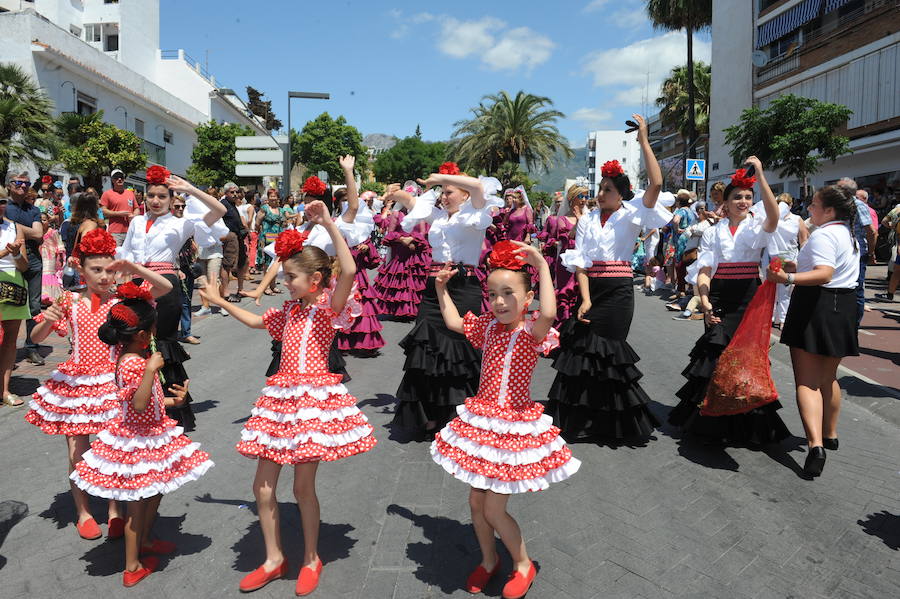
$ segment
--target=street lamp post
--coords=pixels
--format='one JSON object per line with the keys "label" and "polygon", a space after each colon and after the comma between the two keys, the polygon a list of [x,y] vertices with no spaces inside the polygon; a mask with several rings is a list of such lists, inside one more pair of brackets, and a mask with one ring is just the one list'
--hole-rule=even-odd
{"label": "street lamp post", "polygon": [[128,119],[128,115],[127,110],[124,106],[120,105],[113,110],[115,111],[119,111],[117,110],[122,109],[124,113],[124,129],[128,131],[128,125],[127,127]]}
{"label": "street lamp post", "polygon": [[73,113],[77,113],[77,108],[76,89],[74,83],[68,80],[61,82],[60,87],[62,88],[66,84],[72,85],[73,108]]}
{"label": "street lamp post", "polygon": [[290,173],[292,169],[292,150],[290,132],[291,134],[291,99],[297,98],[312,99],[322,99],[326,100],[330,99],[330,94],[326,93],[288,91],[288,113],[287,136],[287,142],[285,145],[285,155],[283,161],[283,170],[282,193],[285,200],[290,192]]}

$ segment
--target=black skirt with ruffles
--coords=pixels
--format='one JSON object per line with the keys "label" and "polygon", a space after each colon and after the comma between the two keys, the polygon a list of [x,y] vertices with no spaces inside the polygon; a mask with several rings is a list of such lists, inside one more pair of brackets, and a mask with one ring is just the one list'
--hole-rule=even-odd
{"label": "black skirt with ruffles", "polygon": [[[337,347],[337,337],[336,335],[328,352],[327,363],[328,371],[332,373],[342,375],[342,383],[350,382],[351,378],[346,368],[346,362]],[[272,340],[271,347],[272,358],[266,373],[266,377],[272,376],[279,372],[282,353],[282,341]]]}
{"label": "black skirt with ruffles", "polygon": [[[408,428],[424,429],[427,422],[434,421],[440,429],[456,415],[456,406],[463,404],[466,398],[476,395],[481,369],[481,352],[473,347],[464,335],[449,330],[441,314],[435,287],[435,277],[429,276],[413,329],[398,343],[405,353],[404,375],[396,393],[398,403],[393,423]],[[482,290],[477,276],[461,271],[448,282],[448,292],[460,314],[464,315],[468,312],[481,313]]]}
{"label": "black skirt with ruffles", "polygon": [[593,441],[608,440],[619,442],[648,437],[660,423],[649,410],[650,399],[638,382],[644,376],[635,366],[640,358],[627,341],[634,310],[633,282],[631,277],[589,278],[591,308],[584,316],[590,323],[582,323],[575,314],[560,327],[560,347],[554,358],[553,368],[558,371],[549,392],[546,410],[567,441]]}
{"label": "black skirt with ruffles", "polygon": [[[155,339],[156,351],[160,352],[164,360],[164,365],[160,371],[161,381],[169,396],[168,387],[173,384],[182,384],[189,378],[182,364],[191,358],[177,340],[182,308],[182,283],[175,274],[162,274],[172,285],[170,292],[156,299],[157,318]],[[166,413],[188,432],[195,430],[196,421],[191,406],[192,398],[189,392],[183,404],[177,407],[166,407]]]}
{"label": "black skirt with ruffles", "polygon": [[832,357],[859,356],[857,315],[856,310],[856,290],[851,288],[835,289],[818,286],[795,286],[791,299],[781,336],[781,343],[793,348],[798,348],[814,354]]}
{"label": "black skirt with ruffles", "polygon": [[746,309],[760,284],[759,279],[715,279],[711,282],[709,299],[722,322],[712,326],[706,326],[704,334],[700,337],[691,351],[689,363],[681,374],[688,380],[676,393],[680,401],[668,416],[669,424],[680,427],[685,433],[730,445],[763,445],[780,441],[791,434],[777,412],[782,406],[778,400],[742,414],[722,416],[701,416],[699,407],[705,398],[708,385],[720,356],[727,346],[739,325]]}

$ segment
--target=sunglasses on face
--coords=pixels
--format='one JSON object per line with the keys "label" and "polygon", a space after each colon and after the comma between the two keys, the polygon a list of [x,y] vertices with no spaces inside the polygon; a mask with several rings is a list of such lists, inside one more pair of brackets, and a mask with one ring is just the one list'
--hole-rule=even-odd
{"label": "sunglasses on face", "polygon": [[589,199],[589,195],[583,194],[581,194],[576,197],[579,199]]}
{"label": "sunglasses on face", "polygon": [[185,207],[185,205],[173,205],[173,210],[183,210]]}
{"label": "sunglasses on face", "polygon": [[27,187],[31,185],[31,182],[27,180],[15,180],[11,182],[14,186],[21,187]]}
{"label": "sunglasses on face", "polygon": [[0,199],[0,206],[6,206],[8,203],[8,199]]}

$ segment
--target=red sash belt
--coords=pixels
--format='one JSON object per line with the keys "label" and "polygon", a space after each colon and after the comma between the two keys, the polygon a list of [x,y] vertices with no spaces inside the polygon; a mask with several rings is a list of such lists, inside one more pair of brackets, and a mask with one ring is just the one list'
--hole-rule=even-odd
{"label": "red sash belt", "polygon": [[718,279],[752,279],[759,278],[759,263],[755,262],[737,262],[735,263],[722,263],[718,265],[713,278]]}
{"label": "red sash belt", "polygon": [[143,265],[148,269],[154,272],[161,274],[166,274],[177,275],[177,272],[173,264],[169,262],[149,262]]}
{"label": "red sash belt", "polygon": [[587,269],[587,276],[594,278],[608,278],[633,277],[632,264],[628,261],[594,261],[589,269]]}

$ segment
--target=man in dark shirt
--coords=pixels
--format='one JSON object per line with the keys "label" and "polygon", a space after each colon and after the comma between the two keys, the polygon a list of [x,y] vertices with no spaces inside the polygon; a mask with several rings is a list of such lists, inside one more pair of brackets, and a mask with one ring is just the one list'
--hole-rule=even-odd
{"label": "man in dark shirt", "polygon": [[[247,233],[236,205],[238,195],[244,193],[234,182],[228,182],[223,187],[225,194],[221,201],[226,208],[226,213],[223,217],[223,222],[229,230],[229,234],[222,239],[223,247],[223,260],[220,281],[220,294],[231,302],[241,302],[244,279],[241,274],[246,263],[247,255],[244,240]],[[237,280],[237,293],[226,295],[232,273]]]}
{"label": "man in dark shirt", "polygon": [[9,173],[6,180],[10,198],[5,217],[21,226],[24,236],[29,268],[23,274],[28,290],[29,307],[32,318],[26,321],[26,334],[25,347],[27,360],[36,365],[44,365],[44,359],[38,352],[38,345],[31,340],[31,332],[36,324],[33,317],[41,312],[42,260],[39,248],[43,240],[43,229],[41,223],[41,214],[39,209],[27,201],[28,185],[29,178],[27,172]]}

